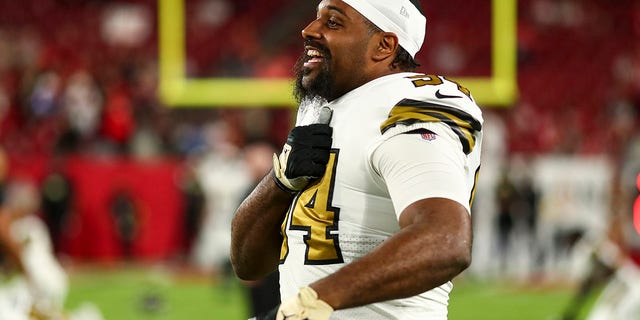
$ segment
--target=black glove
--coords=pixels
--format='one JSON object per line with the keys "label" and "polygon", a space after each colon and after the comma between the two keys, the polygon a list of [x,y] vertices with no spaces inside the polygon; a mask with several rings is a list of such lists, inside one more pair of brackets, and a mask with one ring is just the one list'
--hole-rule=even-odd
{"label": "black glove", "polygon": [[286,164],[285,176],[289,179],[301,177],[310,177],[317,178],[323,176],[329,159],[329,155],[332,143],[332,128],[326,124],[313,124],[308,126],[294,127],[288,135],[287,144],[291,147]]}
{"label": "black glove", "polygon": [[328,162],[332,143],[332,133],[333,129],[328,125],[331,115],[331,110],[326,108],[328,115],[321,116],[322,123],[313,124],[305,126],[299,126],[292,129],[288,136],[287,142],[279,156],[274,154],[273,159],[275,180],[279,187],[287,191],[294,192],[302,190],[312,178],[318,178],[323,176]]}

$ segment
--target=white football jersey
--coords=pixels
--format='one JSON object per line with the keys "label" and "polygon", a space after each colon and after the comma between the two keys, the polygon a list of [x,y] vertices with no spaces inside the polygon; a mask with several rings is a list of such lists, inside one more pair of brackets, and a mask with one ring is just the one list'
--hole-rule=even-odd
{"label": "white football jersey", "polygon": [[[283,242],[280,259],[280,287],[283,300],[297,293],[300,288],[328,275],[365,255],[399,230],[398,218],[404,208],[417,200],[433,197],[444,197],[459,202],[469,210],[472,201],[480,160],[482,116],[480,110],[467,89],[443,77],[413,73],[399,73],[376,79],[327,104],[332,109],[333,145],[325,175],[297,195],[282,225]],[[414,319],[427,320],[447,318],[447,304],[453,283],[449,282],[439,287],[414,297],[377,303],[361,307],[336,311],[330,319]]]}

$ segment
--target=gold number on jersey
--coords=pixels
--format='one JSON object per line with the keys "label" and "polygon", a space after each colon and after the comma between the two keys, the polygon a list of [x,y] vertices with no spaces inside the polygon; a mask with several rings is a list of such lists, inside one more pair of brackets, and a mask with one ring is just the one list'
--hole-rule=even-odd
{"label": "gold number on jersey", "polygon": [[338,150],[332,150],[324,176],[306,189],[299,195],[282,226],[283,241],[280,258],[281,264],[285,260],[289,252],[287,230],[305,231],[304,240],[306,245],[305,264],[316,265],[342,263],[343,259],[338,240],[338,231],[339,209],[332,206],[332,199],[338,155]]}
{"label": "gold number on jersey", "polygon": [[415,87],[420,87],[428,85],[438,85],[443,84],[443,82],[441,78],[436,75],[418,75],[414,76],[406,77],[409,79],[415,79],[411,82],[413,83]]}
{"label": "gold number on jersey", "polygon": [[[414,79],[412,82],[415,87],[421,87],[427,85],[439,85],[443,84],[443,80],[439,76],[435,75],[417,75],[415,76],[406,77],[409,79]],[[446,77],[441,77],[444,79],[453,83],[457,86],[458,90],[460,91],[468,97],[471,98],[470,90],[463,86],[457,82]]]}

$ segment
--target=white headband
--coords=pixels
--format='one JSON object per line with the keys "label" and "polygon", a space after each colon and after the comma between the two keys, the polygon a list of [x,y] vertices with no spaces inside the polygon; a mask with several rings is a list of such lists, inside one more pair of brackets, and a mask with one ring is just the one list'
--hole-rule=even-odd
{"label": "white headband", "polygon": [[426,18],[418,9],[415,5],[408,0],[342,0],[365,17],[383,31],[395,33],[398,38],[399,45],[405,49],[414,59],[416,54],[419,51],[424,41],[426,30]]}

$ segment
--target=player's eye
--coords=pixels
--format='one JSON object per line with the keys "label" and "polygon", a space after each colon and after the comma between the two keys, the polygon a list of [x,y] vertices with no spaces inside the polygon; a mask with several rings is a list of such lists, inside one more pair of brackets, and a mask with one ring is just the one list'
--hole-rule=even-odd
{"label": "player's eye", "polygon": [[340,26],[340,25],[335,19],[331,18],[329,18],[326,23],[329,28],[336,28]]}

